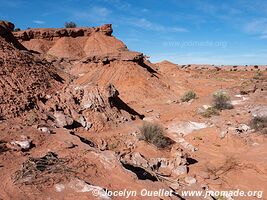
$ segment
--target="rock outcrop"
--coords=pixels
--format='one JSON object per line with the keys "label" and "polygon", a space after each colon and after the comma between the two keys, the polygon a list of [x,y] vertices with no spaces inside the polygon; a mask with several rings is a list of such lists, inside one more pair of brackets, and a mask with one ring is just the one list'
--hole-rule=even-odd
{"label": "rock outcrop", "polygon": [[40,99],[47,94],[52,91],[52,86],[55,90],[59,84],[57,78],[59,78],[55,69],[47,63],[44,63],[39,59],[35,57],[21,45],[15,38],[11,32],[13,25],[7,22],[0,24],[0,89],[0,116],[5,119],[11,117],[17,116],[26,111],[33,109],[36,105],[36,101]]}
{"label": "rock outcrop", "polygon": [[127,50],[127,47],[119,40],[112,36],[112,32],[113,32],[111,24],[107,24],[102,26],[94,28],[74,28],[52,29],[31,29],[14,33],[15,37],[28,49],[36,52],[44,54],[49,57],[52,56],[58,58],[76,59],[80,59],[88,56],[105,55],[110,53],[119,52]]}

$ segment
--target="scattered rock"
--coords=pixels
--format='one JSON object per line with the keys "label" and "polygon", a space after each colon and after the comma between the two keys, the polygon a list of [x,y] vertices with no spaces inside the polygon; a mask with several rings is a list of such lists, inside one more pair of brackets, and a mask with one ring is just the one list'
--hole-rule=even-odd
{"label": "scattered rock", "polygon": [[244,133],[242,132],[247,132],[252,129],[247,125],[245,124],[240,124],[236,129],[237,132]]}
{"label": "scattered rock", "polygon": [[213,106],[207,105],[203,105],[202,107],[206,110],[211,107]]}
{"label": "scattered rock", "polygon": [[21,150],[25,150],[26,151],[30,149],[32,145],[32,140],[31,140],[24,136],[21,137],[24,138],[20,141],[13,141],[9,144],[19,147]]}
{"label": "scattered rock", "polygon": [[184,133],[182,134],[186,135],[196,130],[198,130],[203,129],[208,127],[209,126],[205,123],[201,123],[189,121],[187,122],[183,122],[178,124],[176,123],[172,124],[168,126],[168,130],[171,132],[180,133]]}
{"label": "scattered rock", "polygon": [[56,184],[55,186],[55,190],[58,192],[62,192],[65,188],[66,187],[62,184]]}
{"label": "scattered rock", "polygon": [[127,154],[123,159],[124,162],[126,163],[130,163],[134,165],[143,167],[147,168],[149,165],[148,161],[145,158],[145,157],[138,152],[135,152],[131,154]]}
{"label": "scattered rock", "polygon": [[251,145],[254,146],[259,146],[260,144],[256,142],[255,142]]}
{"label": "scattered rock", "polygon": [[181,187],[180,186],[178,182],[174,183],[171,183],[170,186],[172,189],[177,190]]}
{"label": "scattered rock", "polygon": [[191,185],[195,184],[197,181],[195,178],[188,176],[187,177],[186,176],[184,180],[187,184]]}
{"label": "scattered rock", "polygon": [[158,119],[160,119],[160,115],[161,117],[160,113],[158,113],[154,116]]}
{"label": "scattered rock", "polygon": [[183,165],[179,166],[172,170],[172,176],[177,177],[182,175],[187,174],[188,171],[187,166]]}
{"label": "scattered rock", "polygon": [[222,131],[221,131],[219,135],[220,139],[221,139],[225,138],[226,134],[227,136],[228,130],[224,130]]}
{"label": "scattered rock", "polygon": [[91,185],[82,180],[78,179],[74,179],[69,183],[69,187],[73,189],[75,192],[82,193],[88,192],[97,191],[98,197],[98,198],[103,199],[104,199],[108,200],[112,198],[108,197],[104,189],[98,186]]}
{"label": "scattered rock", "polygon": [[189,150],[190,151],[194,152],[198,150],[198,149],[188,142],[183,138],[179,138],[177,141],[182,147]]}
{"label": "scattered rock", "polygon": [[55,120],[57,127],[63,128],[64,127],[72,125],[74,121],[73,120],[72,118],[66,115],[62,112],[58,112],[58,111],[54,113]]}
{"label": "scattered rock", "polygon": [[82,126],[83,128],[84,126],[85,130],[88,130],[92,127],[92,123],[88,122],[87,121],[83,116],[80,116],[79,120],[78,121]]}
{"label": "scattered rock", "polygon": [[44,126],[40,126],[42,127],[38,127],[38,130],[42,132],[50,134],[51,132],[49,128]]}

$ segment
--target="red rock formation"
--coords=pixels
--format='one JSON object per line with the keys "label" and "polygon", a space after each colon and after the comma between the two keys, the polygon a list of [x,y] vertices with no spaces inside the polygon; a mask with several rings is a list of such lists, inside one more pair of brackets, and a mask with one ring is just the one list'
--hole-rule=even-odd
{"label": "red rock formation", "polygon": [[0,84],[0,114],[1,118],[7,118],[17,116],[21,114],[22,112],[33,109],[37,100],[43,96],[45,96],[51,89],[52,85],[55,89],[58,82],[54,79],[58,76],[56,73],[55,68],[53,68],[48,64],[43,62],[37,58],[34,57],[30,52],[26,51],[20,51],[25,49],[15,38],[10,31],[12,29],[7,26],[0,25]]}
{"label": "red rock formation", "polygon": [[80,59],[86,56],[99,55],[123,51],[128,49],[122,42],[111,35],[113,31],[110,24],[107,24],[96,28],[74,28],[52,29],[31,29],[14,33],[15,37],[26,47],[31,50],[51,56],[62,58],[76,59]]}

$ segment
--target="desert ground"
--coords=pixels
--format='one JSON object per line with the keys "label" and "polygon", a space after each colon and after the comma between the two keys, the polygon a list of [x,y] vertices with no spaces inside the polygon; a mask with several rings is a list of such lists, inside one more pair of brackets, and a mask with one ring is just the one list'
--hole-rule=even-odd
{"label": "desert ground", "polygon": [[[158,63],[151,63],[147,57],[139,52],[130,51],[123,42],[112,36],[113,27],[109,24],[98,27],[28,29],[14,32],[14,24],[3,21],[0,24],[0,182],[0,199],[45,199],[49,200],[64,199],[126,199],[126,196],[119,196],[113,191],[137,191],[137,195],[132,195],[128,199],[244,199],[267,199],[267,66],[222,66],[189,64],[180,65],[165,61]],[[245,196],[218,195],[214,194],[206,196],[185,196],[182,191],[219,191],[232,191],[230,190],[252,191],[256,193]],[[171,194],[143,196],[139,193],[144,189],[148,191],[166,190]]]}

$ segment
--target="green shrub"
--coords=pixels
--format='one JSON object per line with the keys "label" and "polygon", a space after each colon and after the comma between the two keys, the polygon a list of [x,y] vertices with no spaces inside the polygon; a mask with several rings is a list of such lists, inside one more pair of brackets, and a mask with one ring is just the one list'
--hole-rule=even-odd
{"label": "green shrub", "polygon": [[65,28],[76,28],[77,27],[76,23],[72,22],[65,22]]}
{"label": "green shrub", "polygon": [[254,116],[250,123],[251,127],[257,131],[259,131],[263,133],[263,134],[267,134],[267,117],[262,117],[256,116],[255,118]]}
{"label": "green shrub", "polygon": [[144,123],[140,129],[142,135],[141,138],[149,143],[153,144],[158,148],[165,148],[171,145],[174,142],[169,138],[165,137],[163,134],[163,128],[157,124],[150,123],[146,122],[147,123]]}
{"label": "green shrub", "polygon": [[233,107],[232,103],[231,105],[230,97],[226,92],[222,91],[218,91],[213,94],[213,107],[216,109],[221,110],[228,109],[232,109]]}
{"label": "green shrub", "polygon": [[187,92],[182,96],[181,101],[183,102],[187,102],[191,100],[192,99],[197,99],[197,94],[193,91],[189,91]]}
{"label": "green shrub", "polygon": [[205,111],[201,113],[202,116],[206,118],[209,118],[213,115],[219,115],[219,111],[214,107],[210,107],[205,110]]}

